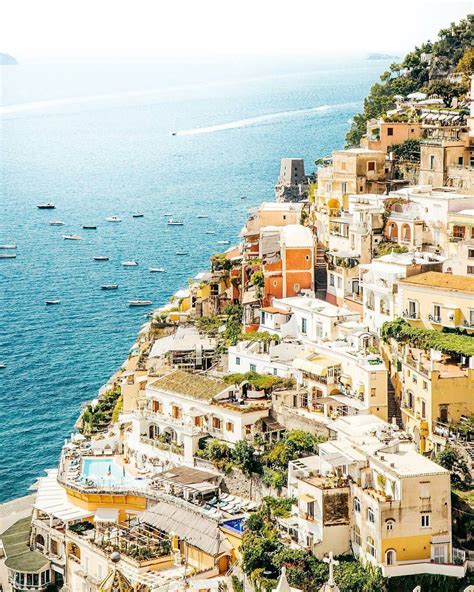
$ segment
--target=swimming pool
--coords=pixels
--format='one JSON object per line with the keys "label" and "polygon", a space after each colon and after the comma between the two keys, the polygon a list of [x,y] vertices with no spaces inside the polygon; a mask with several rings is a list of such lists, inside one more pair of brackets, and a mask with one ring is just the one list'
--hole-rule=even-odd
{"label": "swimming pool", "polygon": [[82,469],[81,473],[84,480],[91,481],[99,485],[109,486],[118,485],[132,485],[136,486],[143,483],[143,480],[135,478],[113,459],[109,458],[84,458],[82,462]]}
{"label": "swimming pool", "polygon": [[222,525],[223,526],[230,530],[235,532],[239,534],[242,534],[244,529],[244,524],[245,518],[236,518],[238,519],[233,519],[223,522]]}

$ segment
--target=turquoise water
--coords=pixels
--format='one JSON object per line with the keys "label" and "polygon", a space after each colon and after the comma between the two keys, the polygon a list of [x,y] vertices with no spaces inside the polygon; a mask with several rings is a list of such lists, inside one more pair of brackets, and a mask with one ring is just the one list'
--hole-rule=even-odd
{"label": "turquoise water", "polygon": [[[27,64],[2,68],[2,113],[0,173],[0,244],[17,242],[17,259],[0,261],[0,361],[8,366],[0,372],[0,502],[22,494],[43,470],[56,464],[61,446],[69,434],[83,401],[92,399],[100,387],[125,358],[144,319],[144,309],[127,307],[128,299],[148,299],[158,306],[207,264],[210,255],[220,249],[217,240],[235,240],[249,207],[272,198],[281,156],[304,156],[309,170],[314,160],[343,145],[348,123],[385,64],[363,60],[328,61],[279,59],[183,64]],[[183,227],[167,227],[164,212],[186,222]],[[56,210],[39,211],[35,205],[45,201],[55,202]],[[101,284],[119,283],[118,291],[101,291]],[[139,267],[121,267],[121,260],[137,259]],[[63,234],[80,234],[82,241],[63,241]],[[164,274],[149,274],[150,265],[167,268]],[[124,220],[117,224],[104,222],[109,215],[118,215]],[[44,306],[47,299],[61,299],[60,306]],[[110,262],[92,261],[96,255],[109,255]],[[63,227],[48,226],[48,220],[64,220]],[[97,224],[97,230],[82,230],[82,224]],[[133,219],[132,212],[143,212],[145,217]],[[175,257],[180,250],[190,253],[188,257]],[[198,214],[208,214],[210,219],[197,219]],[[217,231],[215,235],[204,234],[209,228]]]}
{"label": "turquoise water", "polygon": [[82,462],[81,477],[91,480],[98,484],[113,485],[133,484],[137,481],[135,478],[116,462],[112,459],[83,458]]}

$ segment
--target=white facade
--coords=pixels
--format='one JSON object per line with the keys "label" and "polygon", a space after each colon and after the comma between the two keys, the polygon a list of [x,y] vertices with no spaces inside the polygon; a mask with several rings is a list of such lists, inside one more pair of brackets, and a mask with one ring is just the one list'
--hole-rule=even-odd
{"label": "white facade", "polygon": [[260,342],[252,342],[240,341],[234,346],[229,347],[228,352],[228,369],[229,373],[243,373],[254,371],[260,374],[269,374],[283,378],[287,378],[294,376],[293,359],[303,352],[304,346],[294,343],[283,343],[276,345],[271,345],[267,346]]}

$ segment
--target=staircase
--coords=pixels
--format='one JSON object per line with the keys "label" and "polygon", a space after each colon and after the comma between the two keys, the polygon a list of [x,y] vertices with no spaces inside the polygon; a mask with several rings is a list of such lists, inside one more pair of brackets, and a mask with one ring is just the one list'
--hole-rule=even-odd
{"label": "staircase", "polygon": [[395,395],[395,390],[392,382],[390,376],[387,376],[387,392],[388,414],[388,420],[391,424],[393,418],[395,418],[397,425],[401,428],[403,428],[401,411],[397,399]]}
{"label": "staircase", "polygon": [[321,243],[316,243],[315,262],[315,289],[317,297],[322,299],[326,299],[327,283],[327,266],[325,258],[325,246]]}

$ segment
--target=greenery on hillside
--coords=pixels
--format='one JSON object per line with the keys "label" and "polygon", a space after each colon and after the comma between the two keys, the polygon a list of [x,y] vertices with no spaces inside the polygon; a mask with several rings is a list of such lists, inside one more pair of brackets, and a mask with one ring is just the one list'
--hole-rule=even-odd
{"label": "greenery on hillside", "polygon": [[[472,41],[474,34],[474,15],[470,14],[464,19],[439,32],[438,40],[433,43],[428,41],[408,54],[400,63],[392,63],[389,69],[382,74],[379,82],[374,84],[364,102],[364,109],[362,113],[355,115],[351,128],[346,136],[347,146],[357,146],[366,131],[366,124],[369,119],[376,118],[395,107],[395,95],[406,95],[416,91],[420,91],[438,95],[450,102],[453,96],[462,96],[468,89],[468,76],[472,71],[474,59],[472,53]],[[456,71],[465,74],[461,83],[450,82],[443,77]],[[431,62],[424,60],[426,54],[432,54]]]}

